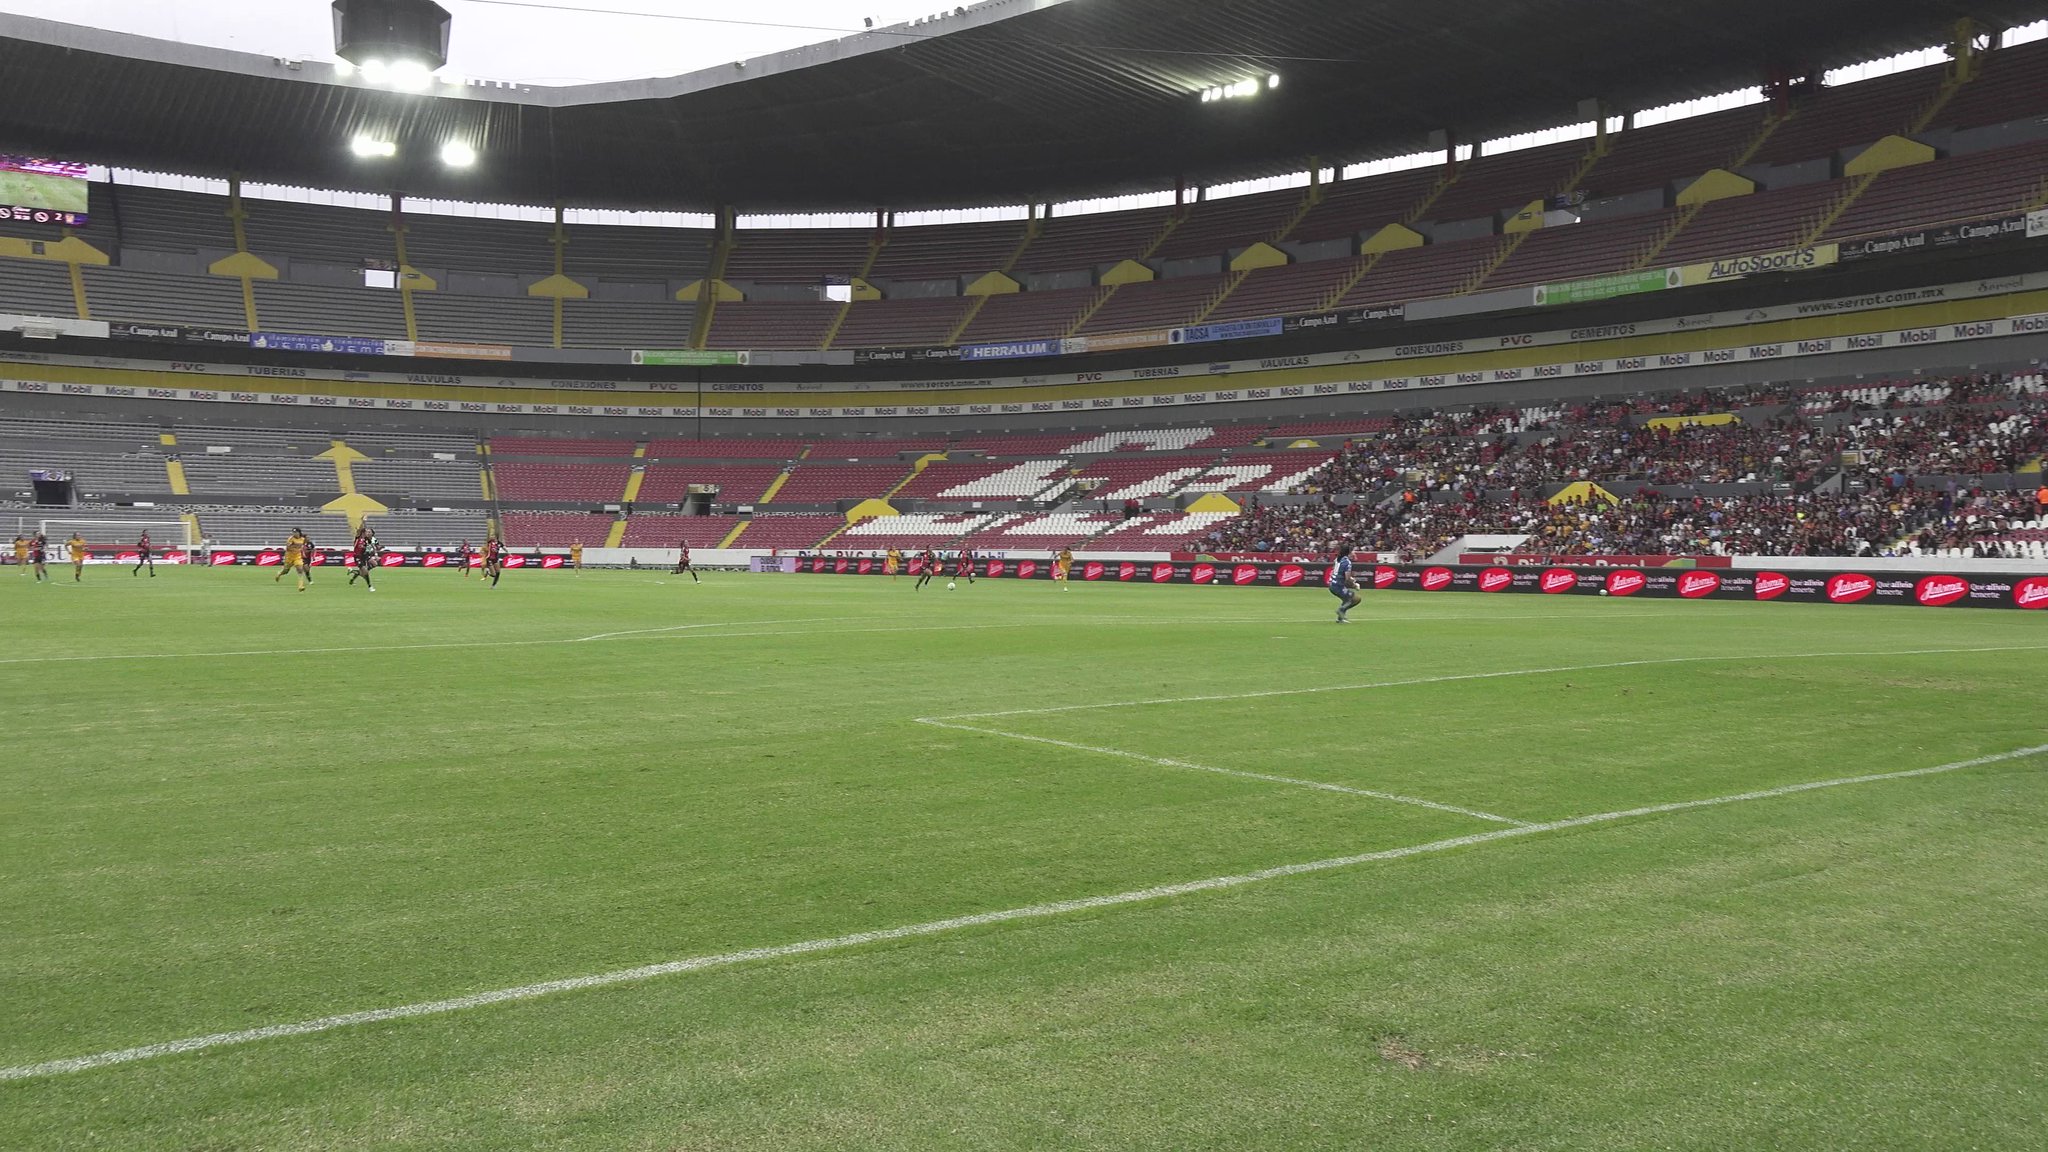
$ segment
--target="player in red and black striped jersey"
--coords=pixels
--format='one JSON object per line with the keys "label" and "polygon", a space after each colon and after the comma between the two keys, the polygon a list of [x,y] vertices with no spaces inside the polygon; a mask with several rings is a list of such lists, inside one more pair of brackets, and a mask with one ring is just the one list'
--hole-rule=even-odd
{"label": "player in red and black striped jersey", "polygon": [[504,554],[504,546],[494,535],[486,538],[483,548],[483,576],[488,577],[491,587],[496,587],[502,573]]}
{"label": "player in red and black striped jersey", "polygon": [[923,553],[919,562],[920,567],[918,579],[915,584],[913,590],[919,590],[927,584],[938,574],[938,570],[942,567],[942,562],[937,554],[931,549],[927,548]]}
{"label": "player in red and black striped jersey", "polygon": [[48,543],[46,535],[39,531],[30,539],[28,549],[28,559],[32,566],[35,581],[40,582],[47,579],[46,562]]}
{"label": "player in red and black striped jersey", "polygon": [[141,535],[137,543],[138,557],[138,563],[131,572],[131,576],[139,574],[146,565],[150,575],[154,579],[153,548],[149,532],[145,531]]}
{"label": "player in red and black striped jersey", "polygon": [[359,530],[352,546],[352,567],[348,583],[352,586],[359,577],[370,591],[375,591],[371,576],[381,553],[381,546],[366,523]]}
{"label": "player in red and black striped jersey", "polygon": [[974,551],[970,548],[963,548],[958,557],[958,571],[970,584],[975,582],[975,573],[976,557]]}
{"label": "player in red and black striped jersey", "polygon": [[691,575],[693,583],[701,583],[692,563],[690,546],[685,542],[680,545],[679,558],[672,574],[680,575],[686,572]]}

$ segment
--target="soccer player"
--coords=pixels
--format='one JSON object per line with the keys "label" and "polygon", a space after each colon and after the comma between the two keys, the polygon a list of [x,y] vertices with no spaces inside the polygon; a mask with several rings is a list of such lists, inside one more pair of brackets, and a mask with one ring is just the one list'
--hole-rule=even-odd
{"label": "soccer player", "polygon": [[82,582],[82,572],[88,552],[87,543],[78,532],[74,531],[73,535],[67,542],[70,557],[74,570],[74,582]]}
{"label": "soccer player", "polygon": [[300,562],[299,566],[300,580],[300,590],[304,590],[314,581],[311,571],[315,558],[317,548],[310,536],[301,529],[296,529],[300,544]]}
{"label": "soccer player", "polygon": [[928,547],[923,553],[920,562],[920,568],[919,577],[914,586],[914,591],[920,590],[933,579],[941,565],[940,561],[936,553]]}
{"label": "soccer player", "polygon": [[1068,590],[1071,567],[1073,560],[1073,556],[1070,549],[1063,548],[1054,560],[1053,569],[1053,578],[1060,584],[1062,592]]}
{"label": "soccer player", "polygon": [[29,558],[32,565],[35,582],[43,582],[46,578],[45,556],[47,549],[47,538],[43,532],[39,531],[29,540]]}
{"label": "soccer player", "polygon": [[22,575],[30,575],[30,568],[28,559],[30,546],[29,540],[18,534],[13,538],[13,552],[14,560]]}
{"label": "soccer player", "polygon": [[301,549],[301,535],[298,529],[294,528],[285,541],[281,567],[272,579],[274,583],[281,582],[282,576],[295,570],[300,563]]}
{"label": "soccer player", "polygon": [[685,542],[680,545],[679,558],[673,573],[679,575],[686,572],[692,576],[693,583],[701,583],[692,562],[690,546]]}
{"label": "soccer player", "polygon": [[1328,590],[1341,601],[1336,614],[1336,623],[1348,623],[1347,612],[1360,603],[1362,596],[1356,579],[1352,571],[1352,545],[1347,543],[1339,547],[1336,560],[1328,572]]}
{"label": "soccer player", "polygon": [[957,569],[959,574],[967,579],[970,584],[975,582],[974,574],[975,570],[976,558],[974,551],[970,548],[963,548],[958,555]]}
{"label": "soccer player", "polygon": [[472,550],[470,543],[465,539],[459,544],[458,555],[462,578],[467,579],[469,575]]}
{"label": "soccer player", "polygon": [[151,577],[155,577],[153,558],[152,541],[146,529],[141,535],[137,543],[138,557],[138,562],[135,569],[131,571],[131,576],[139,574],[146,565]]}
{"label": "soccer player", "polygon": [[487,536],[483,549],[483,567],[482,576],[489,578],[491,588],[495,588],[502,574],[503,560],[503,544],[494,536]]}
{"label": "soccer player", "polygon": [[580,540],[572,543],[570,550],[570,557],[572,568],[580,574],[583,562],[583,545]]}
{"label": "soccer player", "polygon": [[359,529],[353,545],[353,565],[348,582],[351,586],[360,577],[371,592],[375,591],[371,576],[380,550],[379,544],[366,522]]}
{"label": "soccer player", "polygon": [[899,549],[893,545],[885,551],[885,573],[891,577],[892,581],[899,577],[902,565],[902,557]]}

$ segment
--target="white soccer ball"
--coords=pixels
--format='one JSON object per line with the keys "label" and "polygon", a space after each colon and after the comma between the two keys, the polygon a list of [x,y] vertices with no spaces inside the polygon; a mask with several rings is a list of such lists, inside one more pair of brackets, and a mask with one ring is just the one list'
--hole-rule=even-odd
{"label": "white soccer ball", "polygon": [[957,582],[949,581],[946,587],[949,591],[957,589]]}
{"label": "white soccer ball", "polygon": [[1606,588],[1599,589],[1599,595],[1604,596],[1610,595]]}

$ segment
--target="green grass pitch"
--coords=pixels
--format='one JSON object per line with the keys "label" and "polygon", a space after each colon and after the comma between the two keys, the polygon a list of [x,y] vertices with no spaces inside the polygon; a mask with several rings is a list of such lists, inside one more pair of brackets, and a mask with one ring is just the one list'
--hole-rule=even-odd
{"label": "green grass pitch", "polygon": [[[80,587],[56,564],[53,587],[0,571],[0,1149],[1662,1149],[2039,1148],[2048,1069],[2048,756],[2016,756],[1949,771],[1558,826],[1567,819],[1950,764],[2048,744],[2048,613],[1371,593],[1345,628],[1322,592],[990,582],[913,593],[910,580],[708,574],[701,586],[651,572],[510,573],[495,591],[450,572],[386,572],[372,596],[329,571],[303,596],[261,570],[90,570]],[[20,1070],[111,1051],[1021,908],[1034,914],[471,1007],[65,1071]],[[1430,851],[1062,910],[1039,907],[1425,845]]]}

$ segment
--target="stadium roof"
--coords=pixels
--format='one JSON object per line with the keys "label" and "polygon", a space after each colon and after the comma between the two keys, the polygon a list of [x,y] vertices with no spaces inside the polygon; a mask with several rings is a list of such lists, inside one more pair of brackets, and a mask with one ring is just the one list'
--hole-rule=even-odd
{"label": "stadium roof", "polygon": [[[470,200],[650,208],[786,210],[928,207],[1052,200],[1274,174],[1421,150],[1435,128],[1472,140],[1568,123],[1589,96],[1626,111],[1763,83],[1775,68],[1816,71],[1943,43],[1962,15],[1998,29],[2048,16],[2048,0],[1031,0],[991,0],[956,14],[672,78],[559,88],[472,86],[411,96],[337,78],[332,68],[0,14],[0,147],[142,169]],[[1275,72],[1281,84],[1250,99],[1203,102],[1202,89]],[[361,130],[395,137],[399,159],[365,163],[345,146]],[[470,170],[445,170],[433,157],[450,137],[474,143],[483,159]]]}

